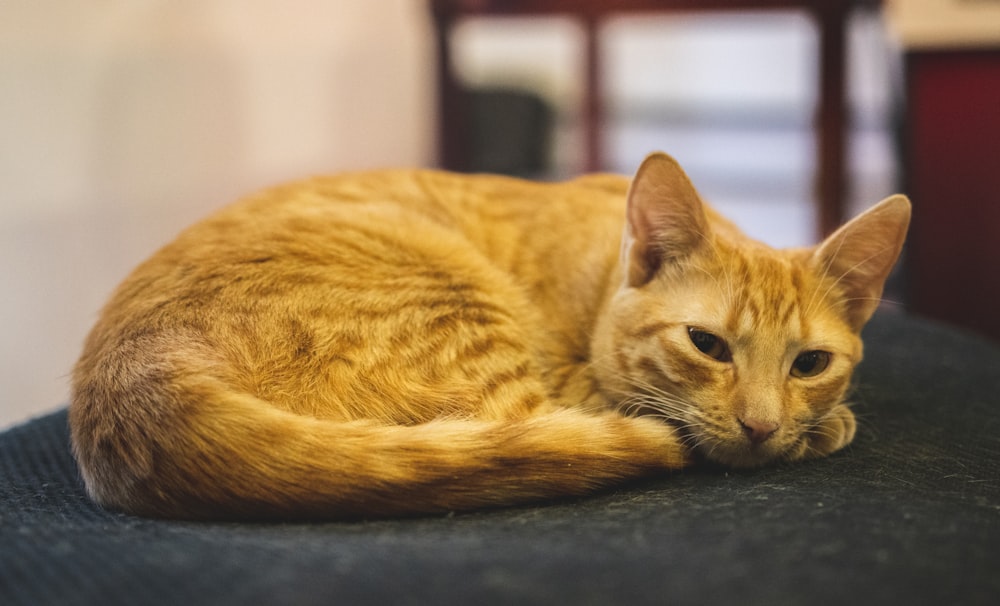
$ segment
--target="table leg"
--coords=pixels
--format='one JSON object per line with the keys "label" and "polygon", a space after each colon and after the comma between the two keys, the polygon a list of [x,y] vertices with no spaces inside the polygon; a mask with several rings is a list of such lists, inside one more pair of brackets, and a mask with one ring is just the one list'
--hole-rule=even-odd
{"label": "table leg", "polygon": [[584,144],[583,172],[596,172],[603,169],[602,136],[603,122],[602,91],[599,32],[599,23],[597,18],[588,16],[583,20],[585,41],[584,68],[582,123]]}

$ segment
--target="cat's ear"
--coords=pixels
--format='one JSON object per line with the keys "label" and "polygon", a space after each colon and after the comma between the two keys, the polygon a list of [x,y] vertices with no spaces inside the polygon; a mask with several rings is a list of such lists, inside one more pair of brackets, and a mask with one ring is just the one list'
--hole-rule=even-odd
{"label": "cat's ear", "polygon": [[904,195],[894,195],[882,201],[844,225],[818,246],[813,253],[813,262],[818,270],[836,281],[844,296],[844,302],[848,321],[854,330],[859,331],[874,313],[880,301],[885,282],[901,251],[910,220],[911,208],[909,200]]}
{"label": "cat's ear", "polygon": [[708,233],[708,224],[702,202],[692,183],[676,161],[666,153],[658,152],[648,156],[639,167],[629,189],[627,201],[627,220],[623,240],[622,257],[627,285],[636,287],[647,283],[662,266],[682,260],[704,244]]}

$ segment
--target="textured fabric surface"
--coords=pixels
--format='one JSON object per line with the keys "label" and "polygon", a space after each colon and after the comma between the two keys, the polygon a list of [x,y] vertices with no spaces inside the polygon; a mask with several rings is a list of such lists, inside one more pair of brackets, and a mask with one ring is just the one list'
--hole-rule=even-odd
{"label": "textured fabric surface", "polygon": [[858,438],[848,450],[826,460],[752,471],[692,470],[576,501],[447,517],[355,523],[293,524],[209,524],[146,520],[102,511],[86,500],[70,453],[64,411],[38,419],[0,434],[0,604],[421,604],[696,604],[996,604],[1000,584],[1000,347],[904,316],[884,314],[866,330],[867,358],[860,370],[855,400],[861,421]]}

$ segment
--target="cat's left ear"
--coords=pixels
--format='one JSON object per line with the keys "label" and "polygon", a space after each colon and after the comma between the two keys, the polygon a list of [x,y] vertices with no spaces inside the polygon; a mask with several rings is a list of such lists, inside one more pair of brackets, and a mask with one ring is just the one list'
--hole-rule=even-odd
{"label": "cat's left ear", "polygon": [[894,195],[882,201],[844,225],[817,247],[813,254],[813,261],[817,269],[836,281],[844,296],[848,321],[854,330],[859,331],[874,313],[880,301],[885,282],[902,249],[910,219],[911,207],[909,200],[904,195]]}
{"label": "cat's left ear", "polygon": [[708,233],[708,223],[700,197],[687,176],[676,161],[666,153],[658,152],[648,156],[639,167],[629,189],[627,203],[627,219],[622,248],[622,260],[628,285],[635,288],[650,281],[660,267],[687,257],[704,244]]}

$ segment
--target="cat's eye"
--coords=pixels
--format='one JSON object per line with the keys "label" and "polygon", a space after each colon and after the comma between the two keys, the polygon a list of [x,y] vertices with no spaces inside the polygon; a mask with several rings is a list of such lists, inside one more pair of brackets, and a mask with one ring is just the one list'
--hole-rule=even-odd
{"label": "cat's eye", "polygon": [[693,345],[702,353],[718,361],[725,362],[731,361],[732,357],[728,346],[724,340],[713,334],[693,327],[688,329],[690,339]]}
{"label": "cat's eye", "polygon": [[821,373],[828,367],[831,356],[830,352],[820,351],[807,351],[798,355],[792,365],[790,373],[793,376],[799,378],[806,378],[813,377]]}

